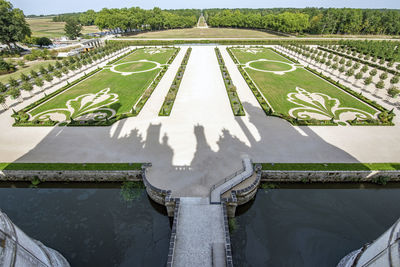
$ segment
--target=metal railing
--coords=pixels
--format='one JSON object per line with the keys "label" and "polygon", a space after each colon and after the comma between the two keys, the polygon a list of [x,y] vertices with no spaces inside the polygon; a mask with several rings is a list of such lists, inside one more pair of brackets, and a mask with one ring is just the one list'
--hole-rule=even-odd
{"label": "metal railing", "polygon": [[241,173],[244,172],[245,168],[244,165],[242,168],[229,175],[222,180],[212,186],[210,190],[210,195],[212,191],[216,188],[223,184],[232,179]]}

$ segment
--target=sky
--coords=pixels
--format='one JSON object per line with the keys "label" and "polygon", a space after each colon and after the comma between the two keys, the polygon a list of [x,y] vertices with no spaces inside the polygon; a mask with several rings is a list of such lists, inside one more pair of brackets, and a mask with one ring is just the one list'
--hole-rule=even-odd
{"label": "sky", "polygon": [[298,8],[307,7],[335,7],[340,8],[344,7],[357,8],[377,8],[400,9],[400,0],[380,0],[376,1],[366,0],[277,0],[273,1],[263,0],[249,0],[245,1],[241,0],[134,0],[68,0],[10,0],[14,7],[22,9],[26,15],[54,14],[85,11],[89,9],[93,9],[97,11],[104,7],[111,8],[116,8],[137,6],[146,9],[150,9],[156,6],[165,9],[194,8],[200,9],[207,8],[262,8],[285,7],[294,7]]}

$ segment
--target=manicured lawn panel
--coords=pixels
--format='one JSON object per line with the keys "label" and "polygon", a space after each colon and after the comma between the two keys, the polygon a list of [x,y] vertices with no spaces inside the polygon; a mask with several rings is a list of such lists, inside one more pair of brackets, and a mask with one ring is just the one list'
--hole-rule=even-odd
{"label": "manicured lawn panel", "polygon": [[[132,108],[152,82],[155,77],[160,73],[161,69],[155,69],[151,71],[133,74],[124,76],[118,73],[113,72],[109,69],[104,69],[92,77],[80,83],[61,94],[53,98],[47,102],[30,111],[32,117],[42,112],[53,109],[66,108],[66,102],[81,95],[90,93],[94,94],[106,88],[111,88],[110,93],[117,93],[119,101],[106,107],[114,109],[117,114],[121,114],[131,112]],[[149,49],[144,49],[139,49],[118,61],[117,64],[144,59],[157,62],[161,64],[166,64],[171,56],[178,50],[174,48],[163,49],[164,52],[151,54],[145,52]],[[129,71],[137,71],[154,67],[153,63],[140,63],[130,67]],[[129,68],[128,64],[120,66],[125,68]]]}
{"label": "manicured lawn panel", "polygon": [[141,71],[149,69],[156,67],[156,64],[151,62],[141,62],[131,63],[127,62],[129,63],[118,63],[123,65],[118,65],[115,69],[116,71],[127,72],[134,72]]}
{"label": "manicured lawn panel", "polygon": [[143,163],[0,163],[0,170],[45,170],[49,171],[58,170],[74,170],[78,171],[85,170],[89,171],[92,170],[140,170]]}
{"label": "manicured lawn panel", "polygon": [[[263,72],[245,68],[244,69],[255,83],[276,113],[289,115],[289,110],[299,106],[287,101],[288,93],[296,92],[296,86],[304,89],[311,93],[322,93],[334,98],[337,98],[340,102],[340,106],[344,107],[360,109],[373,115],[377,113],[377,110],[354,97],[301,67],[299,67],[294,71],[285,73],[281,75],[269,72]],[[291,63],[289,60],[279,55],[270,49],[266,48],[249,48],[248,51],[254,50],[260,51],[257,53],[251,53],[247,52],[241,48],[231,48],[231,50],[241,65],[251,61],[261,59],[275,60],[284,62]],[[256,62],[261,64],[264,62]]]}
{"label": "manicured lawn panel", "polygon": [[259,61],[255,62],[251,62],[250,67],[253,67],[261,70],[272,71],[286,71],[291,69],[291,66],[281,63],[277,62],[265,61]]}
{"label": "manicured lawn panel", "polygon": [[342,106],[355,108],[363,110],[374,115],[377,111],[371,107],[365,104],[341,90],[337,88],[304,69],[299,68],[295,71],[286,73],[282,76],[271,73],[260,72],[250,69],[245,69],[255,82],[276,112],[287,114],[291,108],[296,107],[293,103],[287,101],[287,93],[295,92],[296,87],[300,87],[312,93],[313,92],[323,93],[338,99]]}
{"label": "manicured lawn panel", "polygon": [[233,52],[240,64],[245,64],[250,61],[261,59],[265,59],[281,61],[287,63],[291,64],[292,62],[281,56],[277,54],[270,49],[266,48],[247,48],[250,50],[258,50],[262,52],[254,53],[250,53],[244,52],[242,49],[244,48],[231,48],[232,53]]}
{"label": "manicured lawn panel", "polygon": [[148,50],[152,50],[155,48],[144,48],[142,49],[138,49],[133,53],[123,58],[119,61],[114,64],[118,64],[133,61],[145,59],[151,61],[155,61],[160,63],[161,64],[166,64],[168,60],[172,55],[176,48],[160,48],[161,50],[165,50],[165,52],[150,54],[145,52]]}
{"label": "manicured lawn panel", "polygon": [[361,171],[378,170],[382,171],[386,170],[390,171],[391,170],[400,170],[400,163],[261,163],[263,170],[271,170],[294,171]]}
{"label": "manicured lawn panel", "polygon": [[105,69],[92,77],[73,87],[67,91],[57,96],[44,104],[33,110],[29,113],[33,116],[49,109],[64,108],[67,101],[83,94],[96,93],[105,88],[111,88],[111,92],[119,95],[119,101],[113,104],[112,108],[116,110],[119,113],[129,112],[139,98],[155,76],[161,69],[157,69],[149,72],[145,72],[126,76],[112,72],[109,70]]}

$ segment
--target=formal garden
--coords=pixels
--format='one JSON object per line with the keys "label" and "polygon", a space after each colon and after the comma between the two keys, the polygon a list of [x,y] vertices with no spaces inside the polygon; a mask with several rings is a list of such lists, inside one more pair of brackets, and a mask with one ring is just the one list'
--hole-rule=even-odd
{"label": "formal garden", "polygon": [[237,65],[244,78],[267,114],[283,118],[296,125],[370,125],[391,125],[392,113],[376,103],[367,99],[336,82],[324,76],[319,72],[301,64],[295,59],[272,49],[261,46],[257,47],[237,47],[227,48],[230,54]]}
{"label": "formal garden", "polygon": [[96,125],[101,126],[110,125],[117,120],[131,116],[136,116],[141,110],[177,53],[179,49],[165,47],[163,48],[146,48],[136,49],[110,62],[102,68],[98,68],[92,72],[87,74],[77,81],[64,87],[34,104],[14,114],[15,126],[30,126],[59,125],[77,126]]}

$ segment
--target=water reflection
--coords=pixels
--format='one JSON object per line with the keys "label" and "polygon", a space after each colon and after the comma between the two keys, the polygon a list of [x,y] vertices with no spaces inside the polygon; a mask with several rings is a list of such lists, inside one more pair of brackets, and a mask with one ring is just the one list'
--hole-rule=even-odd
{"label": "water reflection", "polygon": [[0,188],[0,208],[22,229],[30,236],[39,240],[63,254],[72,266],[163,266],[166,262],[169,242],[170,228],[168,217],[162,213],[160,208],[154,209],[157,204],[151,203],[144,189],[129,189],[129,202],[121,196],[121,189],[115,188]]}
{"label": "water reflection", "polygon": [[340,259],[348,253],[377,238],[400,217],[400,189],[338,189],[334,190],[324,189],[287,189],[259,190],[257,197],[250,207],[244,207],[247,211],[239,210],[237,218],[238,229],[231,234],[233,250],[234,264],[240,266],[336,266]]}

